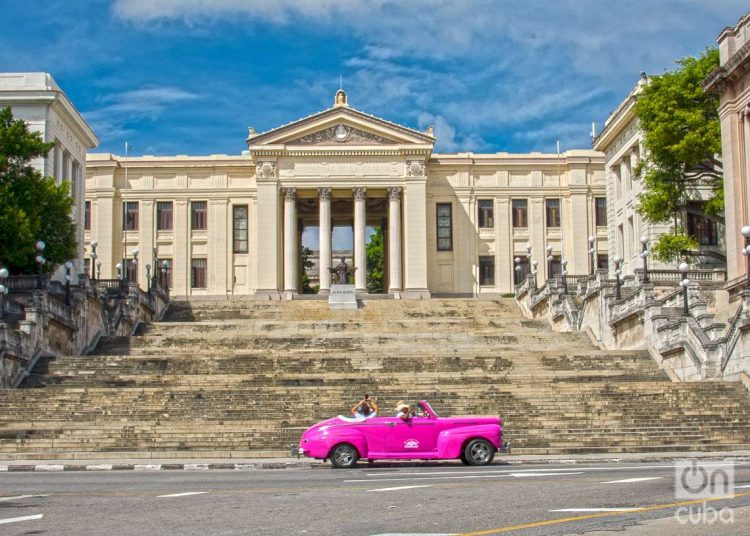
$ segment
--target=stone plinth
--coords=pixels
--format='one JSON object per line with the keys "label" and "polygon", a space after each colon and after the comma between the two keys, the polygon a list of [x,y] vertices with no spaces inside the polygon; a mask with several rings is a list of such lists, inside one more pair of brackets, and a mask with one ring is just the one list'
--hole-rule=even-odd
{"label": "stone plinth", "polygon": [[355,289],[355,285],[343,284],[334,284],[330,286],[329,303],[329,307],[334,310],[343,309],[357,309],[358,307]]}

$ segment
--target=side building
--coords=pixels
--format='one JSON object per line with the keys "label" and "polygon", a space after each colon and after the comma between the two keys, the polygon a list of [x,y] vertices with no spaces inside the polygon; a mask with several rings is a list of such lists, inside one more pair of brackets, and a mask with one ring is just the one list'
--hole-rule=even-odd
{"label": "side building", "polygon": [[74,261],[78,272],[83,271],[83,253],[85,209],[85,187],[84,168],[88,150],[98,145],[99,141],[92,130],[49,73],[30,72],[28,73],[0,73],[0,108],[10,107],[15,118],[27,122],[31,130],[41,133],[45,142],[52,142],[56,145],[45,158],[36,159],[33,164],[43,175],[54,177],[57,182],[70,181],[70,190],[75,203],[72,217],[78,224],[78,256]]}
{"label": "side building", "polygon": [[352,233],[355,287],[364,293],[368,282],[365,249],[368,227],[381,226],[384,232],[385,290],[396,297],[423,298],[434,295],[471,296],[512,292],[517,281],[536,266],[540,283],[551,273],[559,272],[565,258],[570,275],[590,273],[589,236],[594,238],[596,254],[605,259],[608,251],[603,155],[591,150],[568,151],[562,154],[439,154],[433,152],[435,140],[431,133],[413,130],[351,108],[343,91],[338,92],[331,108],[264,133],[250,131],[244,155],[122,157],[110,154],[90,154],[87,163],[87,205],[92,218],[85,242],[97,241],[101,278],[116,278],[120,263],[123,275],[146,285],[146,264],[151,277],[158,258],[158,277],[166,277],[174,296],[245,295],[266,298],[292,297],[301,292],[301,235],[306,228],[317,227],[320,240],[316,249],[320,290],[324,295],[330,288],[334,227],[345,227]]}

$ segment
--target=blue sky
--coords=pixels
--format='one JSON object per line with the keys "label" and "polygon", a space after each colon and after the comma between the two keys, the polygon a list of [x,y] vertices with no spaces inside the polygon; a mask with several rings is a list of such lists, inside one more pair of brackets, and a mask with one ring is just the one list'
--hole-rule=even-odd
{"label": "blue sky", "polygon": [[590,123],[596,120],[598,128],[637,81],[639,71],[664,72],[681,56],[696,54],[713,44],[722,27],[734,24],[748,8],[747,0],[524,0],[418,0],[402,1],[368,0],[2,0],[0,44],[0,71],[50,71],[102,140],[98,151],[122,152],[125,140],[133,144],[135,154],[236,154],[243,150],[248,125],[262,131],[329,107],[342,73],[351,106],[417,129],[434,123],[440,152],[553,151],[558,138],[563,149],[589,147]]}

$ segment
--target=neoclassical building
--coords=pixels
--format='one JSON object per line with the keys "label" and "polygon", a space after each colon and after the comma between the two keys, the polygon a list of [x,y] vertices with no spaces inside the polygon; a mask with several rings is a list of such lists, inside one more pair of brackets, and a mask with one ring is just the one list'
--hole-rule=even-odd
{"label": "neoclassical building", "polygon": [[[166,275],[174,296],[207,296],[245,295],[267,299],[290,298],[301,292],[301,255],[303,230],[317,227],[320,294],[330,290],[333,242],[332,231],[336,226],[352,229],[354,283],[359,292],[366,292],[367,272],[365,249],[369,228],[381,226],[384,236],[385,266],[384,289],[398,298],[425,298],[435,295],[474,295],[512,292],[516,279],[535,268],[540,282],[566,258],[569,274],[589,273],[588,237],[594,237],[597,254],[607,255],[607,224],[595,217],[605,198],[604,155],[589,149],[555,154],[513,154],[435,153],[432,129],[420,132],[350,108],[345,92],[338,90],[331,108],[263,133],[249,130],[248,150],[237,156],[222,155],[124,158],[110,154],[89,154],[86,169],[86,246],[96,240],[101,278],[116,277],[117,263],[123,263],[128,276],[146,285],[146,264],[153,271],[154,254],[170,268]],[[139,251],[137,266],[132,262],[135,249]]]}

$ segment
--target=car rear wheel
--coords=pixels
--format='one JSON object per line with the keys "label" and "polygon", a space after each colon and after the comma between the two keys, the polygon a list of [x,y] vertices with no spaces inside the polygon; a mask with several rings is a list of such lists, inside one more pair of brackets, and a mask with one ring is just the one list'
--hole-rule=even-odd
{"label": "car rear wheel", "polygon": [[337,468],[351,468],[356,464],[359,458],[359,455],[357,451],[352,445],[346,444],[339,444],[331,451],[330,459],[333,466]]}
{"label": "car rear wheel", "polygon": [[463,453],[464,458],[469,465],[477,466],[487,465],[493,461],[495,449],[491,443],[483,439],[475,439],[468,442]]}

